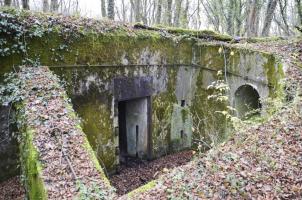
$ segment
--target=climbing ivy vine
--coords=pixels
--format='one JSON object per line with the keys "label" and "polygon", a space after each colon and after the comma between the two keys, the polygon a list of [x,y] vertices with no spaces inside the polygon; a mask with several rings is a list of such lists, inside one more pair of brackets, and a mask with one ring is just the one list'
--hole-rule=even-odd
{"label": "climbing ivy vine", "polygon": [[0,104],[6,106],[10,105],[9,104],[21,101],[23,98],[22,94],[21,96],[21,91],[22,87],[21,80],[18,78],[16,73],[10,72],[12,73],[9,73],[5,74],[4,84],[1,84],[0,89]]}
{"label": "climbing ivy vine", "polygon": [[16,21],[15,17],[11,14],[5,13],[0,13],[0,34],[3,36],[5,35],[6,37],[1,37],[0,40],[0,55],[1,57],[8,56],[15,53],[25,53],[26,51],[26,46],[23,39],[24,32],[24,28],[22,24]]}
{"label": "climbing ivy vine", "polygon": [[28,52],[29,48],[27,44],[28,41],[34,38],[41,38],[48,35],[52,33],[58,33],[63,39],[63,43],[57,45],[57,47],[50,49],[53,53],[53,60],[57,62],[63,60],[62,51],[69,51],[68,47],[82,34],[76,29],[78,27],[67,24],[62,25],[62,23],[57,21],[59,20],[55,17],[51,17],[46,18],[46,16],[32,15],[24,11],[10,10],[0,11],[0,57],[5,57],[10,56],[16,54],[22,55],[22,64],[25,65],[37,66],[41,65],[39,55],[34,55],[34,57],[29,57]]}

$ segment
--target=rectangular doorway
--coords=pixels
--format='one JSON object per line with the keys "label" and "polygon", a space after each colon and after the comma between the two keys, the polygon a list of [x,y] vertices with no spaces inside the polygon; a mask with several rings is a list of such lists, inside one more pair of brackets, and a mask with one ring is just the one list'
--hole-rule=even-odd
{"label": "rectangular doorway", "polygon": [[123,101],[118,101],[118,110],[119,132],[119,140],[120,158],[120,162],[124,162],[129,157],[144,159],[149,158],[150,154],[150,106],[150,102],[149,97],[143,97],[145,98],[140,98]]}

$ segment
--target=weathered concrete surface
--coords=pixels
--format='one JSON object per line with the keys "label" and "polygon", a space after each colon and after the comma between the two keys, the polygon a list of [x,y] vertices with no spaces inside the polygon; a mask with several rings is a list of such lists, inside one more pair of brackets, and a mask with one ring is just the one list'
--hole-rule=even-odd
{"label": "weathered concrete surface", "polygon": [[131,100],[126,102],[126,126],[128,154],[136,158],[136,154],[139,158],[147,158],[148,148],[148,111],[147,113],[148,106],[148,102],[147,98],[138,98],[140,99]]}
{"label": "weathered concrete surface", "polygon": [[194,98],[196,87],[199,87],[197,86],[196,85],[197,77],[201,69],[197,67],[179,67],[177,74],[177,78],[175,94],[178,102],[180,106],[182,100],[184,100],[186,105],[189,106],[191,105],[192,101]]}
{"label": "weathered concrete surface", "polygon": [[175,104],[174,103],[171,124],[171,150],[173,151],[177,151],[182,150],[187,148],[191,148],[192,144],[192,135],[193,121],[192,116],[190,112],[190,110],[187,106],[183,107],[179,105]]}
{"label": "weathered concrete surface", "polygon": [[[269,87],[270,82],[271,82],[269,74],[271,70],[265,66],[271,61],[269,60],[274,58],[267,56],[263,56],[261,53],[255,52],[247,54],[242,53],[235,55],[231,62],[230,69],[235,72],[242,76],[230,76],[227,81],[230,88],[230,94],[229,94],[231,105],[235,107],[235,93],[241,85],[251,85],[256,89],[259,94],[261,99],[266,99],[269,97],[271,89]],[[278,63],[273,62],[270,67],[277,71],[278,71]],[[276,79],[280,80],[282,74],[274,74]],[[239,62],[234,62],[239,59]],[[265,111],[265,104],[263,108]],[[272,86],[275,87],[277,86]]]}
{"label": "weathered concrete surface", "polygon": [[[189,66],[183,65],[173,65],[173,63],[166,63],[167,60],[171,60],[169,56],[164,61],[159,51],[151,51],[147,48],[142,48],[138,60],[134,61],[138,65],[109,67],[72,68],[67,70],[63,67],[53,69],[61,78],[67,82],[67,89],[76,110],[83,119],[83,128],[102,161],[110,172],[119,162],[118,156],[115,149],[119,146],[117,133],[118,127],[118,101],[147,96],[151,96],[152,126],[151,130],[153,158],[175,150],[179,150],[190,147],[193,139],[202,139],[210,142],[215,137],[218,142],[226,130],[225,118],[215,112],[225,110],[226,105],[209,101],[208,97],[212,93],[206,88],[217,80],[217,71],[227,69],[228,73],[226,79],[230,89],[228,94],[229,98],[229,105],[234,106],[234,92],[243,84],[253,84],[259,93],[261,98],[266,98],[279,89],[278,82],[272,79],[280,80],[282,76],[282,70],[279,65],[270,55],[242,50],[226,49],[226,67],[224,60],[224,55],[219,53],[219,46],[200,46],[192,45],[190,51],[186,51],[173,57],[177,60],[183,55],[181,61],[198,64]],[[98,116],[90,120],[91,115]],[[180,106],[184,100],[185,107]],[[204,121],[197,125],[199,119]],[[162,66],[163,62],[170,65]],[[181,52],[181,47],[176,51]],[[230,55],[233,50],[235,55]],[[274,87],[268,87],[269,83]],[[133,57],[128,55],[123,57]]]}
{"label": "weathered concrete surface", "polygon": [[122,78],[114,78],[114,96],[115,100],[119,101],[128,100],[150,96],[153,94],[153,77],[151,76],[125,77],[125,76]]}
{"label": "weathered concrete surface", "polygon": [[0,106],[0,182],[7,180],[7,179],[16,175],[20,173],[19,170],[19,149],[18,144],[16,139],[13,135],[13,128],[10,124],[9,121],[9,115],[11,115],[10,110],[9,106]]}

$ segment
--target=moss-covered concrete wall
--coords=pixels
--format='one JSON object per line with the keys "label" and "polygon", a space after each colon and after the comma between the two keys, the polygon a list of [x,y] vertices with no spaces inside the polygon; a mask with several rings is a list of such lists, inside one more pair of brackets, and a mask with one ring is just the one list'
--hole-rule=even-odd
{"label": "moss-covered concrete wall", "polygon": [[[192,143],[192,139],[203,140],[209,144],[222,140],[228,127],[224,115],[218,112],[226,110],[227,103],[207,98],[215,92],[207,87],[217,80],[217,70],[224,70],[226,64],[227,71],[232,72],[227,74],[227,79],[230,89],[228,94],[232,106],[234,93],[241,84],[254,84],[261,97],[266,98],[270,95],[275,94],[280,88],[278,81],[282,76],[282,71],[273,56],[261,53],[224,47],[224,53],[220,52],[221,46],[209,45],[189,40],[174,41],[150,38],[133,40],[132,38],[128,40],[112,39],[112,42],[104,42],[107,38],[99,37],[89,49],[86,45],[86,51],[93,52],[94,58],[84,56],[86,52],[80,52],[82,47],[79,43],[77,52],[91,64],[99,64],[104,66],[86,67],[60,67],[52,68],[61,78],[67,82],[67,90],[71,97],[75,108],[82,119],[83,128],[94,148],[98,153],[99,158],[109,171],[114,170],[119,161],[117,152],[118,142],[116,131],[118,126],[117,109],[114,94],[114,79],[121,76],[130,77],[153,77],[152,86],[153,90],[152,99],[152,144],[153,158],[177,150],[190,147]],[[181,106],[181,100],[185,100],[185,107]],[[179,137],[183,130],[185,138]],[[111,56],[104,56],[105,52]]]}
{"label": "moss-covered concrete wall", "polygon": [[[162,37],[159,32],[141,30],[134,34],[130,34],[116,32],[111,34],[103,34],[89,33],[79,36],[65,48],[57,48],[64,43],[64,38],[58,34],[50,34],[40,38],[31,39],[28,43],[29,47],[28,53],[29,57],[38,58],[42,65],[48,65],[66,84],[67,92],[72,101],[74,108],[82,119],[82,127],[102,164],[106,166],[108,171],[114,171],[119,162],[118,155],[118,117],[117,100],[114,94],[114,79],[120,77],[152,77],[151,113],[152,123],[151,129],[152,139],[152,156],[157,157],[172,151],[191,147],[192,139],[203,140],[210,144],[214,140],[221,140],[224,136],[228,126],[224,115],[218,112],[226,110],[226,105],[233,105],[233,96],[238,87],[243,84],[253,84],[263,99],[276,94],[280,91],[280,80],[282,76],[282,67],[274,57],[265,53],[255,52],[244,49],[237,49],[219,44],[211,44],[200,41],[195,38],[171,37],[172,38]],[[228,93],[229,101],[221,102],[208,98],[216,92],[208,87],[214,81],[218,81],[217,70],[228,71],[226,79],[230,89]],[[6,57],[0,57],[1,66],[4,72],[11,66],[20,64],[22,58],[16,54]],[[185,99],[185,106],[181,105]],[[180,137],[181,133],[184,133],[184,137]]]}

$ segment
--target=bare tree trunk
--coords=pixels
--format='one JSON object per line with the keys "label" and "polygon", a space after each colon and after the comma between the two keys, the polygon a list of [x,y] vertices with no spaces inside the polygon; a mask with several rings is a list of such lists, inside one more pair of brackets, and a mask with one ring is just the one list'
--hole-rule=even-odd
{"label": "bare tree trunk", "polygon": [[78,14],[80,12],[79,7],[79,0],[76,0],[75,10]]}
{"label": "bare tree trunk", "polygon": [[131,7],[130,12],[130,22],[133,22],[135,17],[134,12],[135,9],[134,0],[130,0]]}
{"label": "bare tree trunk", "polygon": [[261,5],[259,4],[261,4],[260,0],[248,0],[247,4],[247,8],[248,12],[247,11],[246,26],[246,31],[247,37],[253,37],[258,36],[259,22],[259,17]]}
{"label": "bare tree trunk", "polygon": [[4,5],[7,6],[11,6],[11,0],[4,0]]}
{"label": "bare tree trunk", "polygon": [[43,12],[48,12],[49,10],[49,5],[48,0],[43,0]]}
{"label": "bare tree trunk", "polygon": [[172,25],[172,0],[167,0],[167,4],[166,17],[166,24],[170,26]]}
{"label": "bare tree trunk", "polygon": [[150,20],[150,25],[156,24],[156,20],[157,8],[157,1],[155,0],[153,0],[152,5],[152,7],[150,11],[150,14],[152,18]]}
{"label": "bare tree trunk", "polygon": [[133,17],[135,22],[139,22],[140,20],[140,0],[130,0],[131,6],[131,14],[132,18],[131,16],[132,19]]}
{"label": "bare tree trunk", "polygon": [[141,5],[141,19],[144,24],[148,24],[148,6],[147,8],[148,4],[148,0],[143,0],[143,3]]}
{"label": "bare tree trunk", "polygon": [[206,13],[206,15],[210,23],[213,24],[214,28],[215,31],[219,31],[220,21],[216,14],[215,16],[215,11],[209,3],[208,1],[204,2],[205,1],[201,0],[201,3]]}
{"label": "bare tree trunk", "polygon": [[131,1],[132,13],[133,11],[134,21],[136,22],[140,22],[141,20],[141,0],[131,0],[130,3]]}
{"label": "bare tree trunk", "polygon": [[114,8],[115,8],[114,3],[115,3],[114,0],[108,0],[108,18],[114,20],[115,13]]}
{"label": "bare tree trunk", "polygon": [[197,24],[196,28],[199,29],[200,29],[201,24],[201,20],[200,17],[201,19],[200,10],[201,10],[200,7],[200,0],[197,0]]}
{"label": "bare tree trunk", "polygon": [[[284,26],[285,27],[279,27],[284,30],[285,33],[288,37],[290,34],[290,30],[287,19],[287,11],[288,1],[286,0],[278,0],[278,1],[280,12]],[[284,3],[284,4],[282,3],[283,1]]]}
{"label": "bare tree trunk", "polygon": [[268,3],[266,12],[265,16],[264,25],[262,31],[262,36],[267,36],[269,35],[269,31],[271,26],[271,24],[274,14],[277,4],[277,0],[270,0]]}
{"label": "bare tree trunk", "polygon": [[189,21],[188,15],[189,11],[189,2],[191,1],[187,0],[186,1],[185,7],[184,9],[181,16],[181,27],[186,28],[188,27]]}
{"label": "bare tree trunk", "polygon": [[13,0],[12,5],[17,8],[19,8],[20,7],[19,0]]}
{"label": "bare tree trunk", "polygon": [[[221,23],[221,32],[227,31],[228,27],[227,28],[228,23],[227,23],[229,8],[230,1],[234,1],[232,0],[227,0],[229,1],[222,0],[218,0],[215,6],[215,11],[216,9],[215,15],[220,19]],[[233,12],[234,11],[230,12],[233,13]],[[231,15],[232,17],[232,14]]]}
{"label": "bare tree trunk", "polygon": [[235,7],[235,0],[229,0],[228,2],[227,15],[226,19],[227,23],[227,33],[231,35],[234,35],[234,17],[235,9],[234,11]]}
{"label": "bare tree trunk", "polygon": [[176,0],[175,4],[175,8],[174,21],[173,25],[176,27],[179,27],[180,22],[179,24],[180,15],[182,10],[182,0]]}
{"label": "bare tree trunk", "polygon": [[106,17],[107,16],[106,9],[106,0],[101,0],[101,7],[102,17]]}
{"label": "bare tree trunk", "polygon": [[162,0],[158,0],[157,8],[156,15],[156,23],[159,24],[161,23],[162,9]]}
{"label": "bare tree trunk", "polygon": [[51,0],[50,8],[52,12],[58,12],[59,4],[58,5],[58,0]]}
{"label": "bare tree trunk", "polygon": [[302,0],[295,0],[297,6],[299,21],[300,26],[302,23]]}
{"label": "bare tree trunk", "polygon": [[26,10],[29,10],[29,0],[22,0],[22,8]]}
{"label": "bare tree trunk", "polygon": [[123,22],[126,22],[126,13],[125,4],[124,0],[122,0],[122,14]]}
{"label": "bare tree trunk", "polygon": [[273,19],[274,21],[277,25],[278,34],[281,35],[282,35],[282,32],[286,34],[288,36],[290,35],[292,31],[289,29],[287,29],[285,25],[280,21],[276,18],[276,15]]}
{"label": "bare tree trunk", "polygon": [[236,11],[235,18],[236,24],[236,28],[235,32],[237,36],[241,36],[242,29],[243,19],[244,19],[242,11],[243,11],[244,3],[243,4],[242,0],[240,0],[236,2]]}

